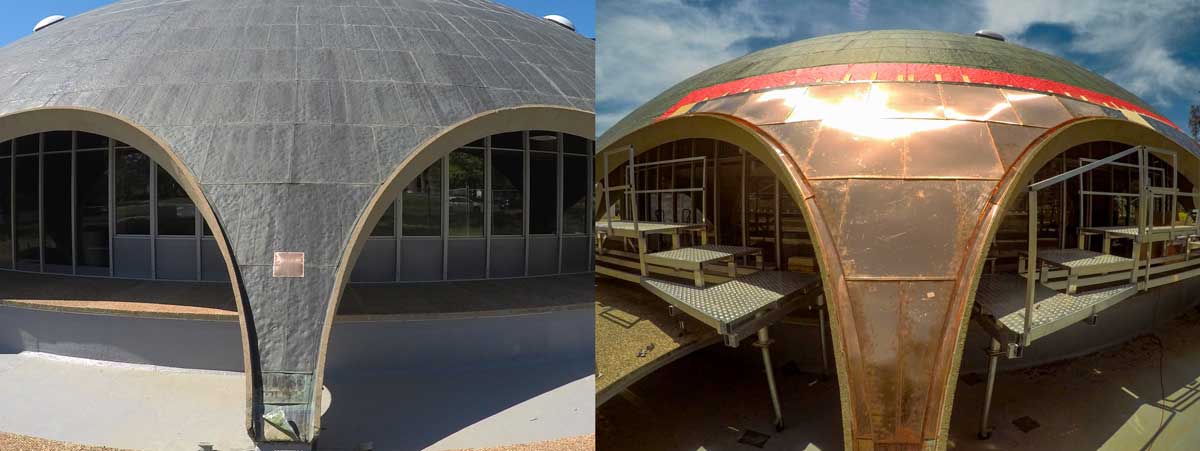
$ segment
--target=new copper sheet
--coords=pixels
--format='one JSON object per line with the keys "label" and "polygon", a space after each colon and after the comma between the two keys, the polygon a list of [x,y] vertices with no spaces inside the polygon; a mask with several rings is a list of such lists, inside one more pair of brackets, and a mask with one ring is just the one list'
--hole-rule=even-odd
{"label": "new copper sheet", "polygon": [[788,119],[797,103],[804,98],[807,88],[802,87],[788,88],[778,89],[752,94],[748,99],[734,114],[736,116],[752,123],[759,124],[781,123]]}
{"label": "new copper sheet", "polygon": [[942,84],[941,88],[946,118],[951,119],[1002,122],[1017,124],[1019,120],[1005,96],[996,88],[989,87],[948,84]]}
{"label": "new copper sheet", "polygon": [[903,156],[904,136],[886,136],[878,137],[863,135],[859,127],[865,126],[877,130],[888,125],[904,127],[898,120],[881,120],[875,119],[869,124],[862,121],[843,124],[855,129],[849,130],[832,127],[829,121],[823,122],[818,138],[807,160],[799,163],[806,176],[811,177],[893,176],[898,177],[903,175]]}
{"label": "new copper sheet", "polygon": [[901,369],[900,403],[899,422],[896,433],[900,438],[912,441],[934,437],[923,437],[923,429],[929,429],[925,423],[927,404],[941,341],[951,326],[946,317],[950,307],[955,281],[914,281],[901,283],[900,327],[898,340],[904,352],[899,357],[898,365]]}
{"label": "new copper sheet", "polygon": [[900,281],[847,281],[848,296],[851,301],[851,309],[858,337],[861,362],[864,373],[867,398],[858,400],[864,404],[855,406],[855,411],[867,411],[871,420],[872,433],[878,440],[891,440],[898,421],[898,374],[900,315]]}
{"label": "new copper sheet", "polygon": [[867,113],[882,118],[943,118],[943,103],[937,85],[922,83],[872,83],[868,101],[870,112]]}
{"label": "new copper sheet", "polygon": [[1047,128],[1051,128],[1071,119],[1071,115],[1055,96],[1029,92],[1001,89],[1020,118],[1023,125]]}
{"label": "new copper sheet", "polygon": [[[839,250],[846,277],[950,277],[956,273],[964,246],[959,242],[960,214],[956,182],[952,180],[849,180],[844,212],[830,212],[843,215]],[[974,221],[966,226],[974,226]]]}
{"label": "new copper sheet", "polygon": [[945,120],[911,120],[913,132],[909,137],[906,156],[905,173],[907,177],[946,177],[999,179],[1003,173],[1003,167],[991,140],[986,122],[980,122]]}
{"label": "new copper sheet", "polygon": [[820,121],[805,121],[791,123],[768,125],[762,127],[763,130],[783,145],[784,149],[795,163],[802,165],[808,160],[811,149],[820,129]]}
{"label": "new copper sheet", "polygon": [[786,122],[792,122],[823,119],[827,117],[844,117],[849,118],[861,112],[865,106],[870,90],[870,83],[846,83],[842,84],[836,84],[809,86],[804,96],[796,100],[796,105]]}
{"label": "new copper sheet", "polygon": [[[849,188],[849,180],[840,179],[832,180],[814,180],[810,182],[813,192],[813,198],[818,208],[818,212],[823,220],[824,224],[834,242],[832,248],[838,250],[841,246],[840,241],[842,237],[843,219],[846,209],[845,207]],[[820,223],[815,227],[823,227]]]}

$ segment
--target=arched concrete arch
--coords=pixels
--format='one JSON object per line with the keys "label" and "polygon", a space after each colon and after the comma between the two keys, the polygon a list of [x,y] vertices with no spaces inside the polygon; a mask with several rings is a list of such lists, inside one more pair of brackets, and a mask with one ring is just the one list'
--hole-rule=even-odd
{"label": "arched concrete arch", "polygon": [[202,190],[195,174],[163,138],[128,119],[115,114],[93,109],[73,107],[40,107],[7,114],[0,117],[0,142],[35,133],[60,130],[80,131],[108,137],[130,145],[148,156],[171,175],[185,191],[211,230],[226,266],[234,293],[240,326],[246,397],[246,427],[248,432],[253,427],[252,416],[258,365],[254,338],[253,321],[248,319],[248,309],[244,304],[243,285],[226,234],[211,205]]}
{"label": "arched concrete arch", "polygon": [[[478,114],[446,128],[414,148],[386,177],[356,221],[349,235],[349,244],[345,247],[335,271],[333,287],[324,321],[319,345],[313,405],[321,405],[322,390],[328,346],[336,313],[343,293],[359,255],[371,231],[403,188],[428,167],[454,150],[481,138],[500,133],[529,130],[542,130],[572,134],[590,139],[595,135],[595,120],[592,112],[577,109],[546,105],[532,105],[494,110]],[[320,413],[314,413],[313,430],[320,430]]]}
{"label": "arched concrete arch", "polygon": [[956,291],[966,291],[965,301],[957,303],[957,310],[949,317],[958,321],[958,334],[944,336],[942,346],[953,349],[953,362],[944,362],[950,369],[940,372],[944,403],[940,406],[929,406],[940,409],[942,437],[948,431],[957,379],[952,376],[958,373],[970,320],[970,314],[990,244],[997,234],[1005,213],[1021,195],[1023,187],[1031,183],[1037,171],[1055,157],[1079,145],[1100,141],[1116,142],[1130,146],[1144,145],[1176,151],[1180,157],[1177,170],[1191,181],[1200,181],[1200,159],[1190,152],[1154,129],[1130,121],[1107,118],[1085,118],[1066,122],[1046,132],[1028,145],[1004,175],[986,207],[964,264]]}
{"label": "arched concrete arch", "polygon": [[[846,359],[848,350],[857,348],[854,322],[844,320],[850,317],[848,293],[839,256],[834,248],[834,240],[824,221],[822,213],[809,182],[798,165],[771,136],[751,124],[733,116],[709,113],[673,117],[650,124],[623,137],[597,152],[597,158],[610,158],[609,167],[612,171],[628,160],[625,152],[604,152],[633,146],[635,153],[641,153],[670,142],[691,138],[713,139],[728,142],[748,152],[766,165],[783,183],[792,199],[796,200],[812,237],[815,253],[819,259],[823,289],[830,308],[830,325],[842,407],[843,432],[845,443],[851,443],[856,417],[852,409],[854,399],[860,399],[866,395],[862,390],[862,384],[851,384],[851,376],[863,370],[850,371],[853,360]],[[596,178],[602,177],[603,163],[595,163]]]}

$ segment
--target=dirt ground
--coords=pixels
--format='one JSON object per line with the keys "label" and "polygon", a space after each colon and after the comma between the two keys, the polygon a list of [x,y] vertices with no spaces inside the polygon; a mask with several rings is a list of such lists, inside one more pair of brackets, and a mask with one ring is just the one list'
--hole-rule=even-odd
{"label": "dirt ground", "polygon": [[73,444],[69,443],[43,439],[0,432],[0,450],[11,451],[130,451],[113,448],[105,447],[97,447]]}
{"label": "dirt ground", "polygon": [[[948,448],[954,450],[1150,450],[1159,451],[1200,449],[1200,402],[1200,309],[1193,309],[1146,334],[1109,349],[1078,358],[999,374],[989,423],[994,429],[989,440],[976,439],[984,390],[981,375],[963,375],[957,384]],[[837,383],[782,366],[776,373],[787,429],[776,433],[762,367],[741,364],[718,345],[696,352],[655,372],[597,409],[597,450],[651,449],[664,451],[727,450],[831,451],[843,449],[842,426]]]}

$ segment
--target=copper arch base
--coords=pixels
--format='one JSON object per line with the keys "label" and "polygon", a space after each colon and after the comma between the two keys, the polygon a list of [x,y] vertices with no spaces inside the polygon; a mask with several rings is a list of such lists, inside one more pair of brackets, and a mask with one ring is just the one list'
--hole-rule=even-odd
{"label": "copper arch base", "polygon": [[[798,202],[814,239],[827,299],[831,300],[830,316],[841,398],[844,437],[847,449],[945,449],[955,386],[971,305],[988,244],[994,236],[1007,206],[1019,195],[1018,188],[1051,158],[1081,143],[1104,140],[1183,150],[1150,128],[1125,121],[1093,118],[1069,121],[1027,139],[999,178],[966,180],[928,178],[879,180],[809,180],[778,136],[736,117],[713,114],[688,114],[660,121],[619,139],[604,150],[623,149],[630,144],[639,152],[686,137],[718,139],[737,145],[768,165]],[[867,262],[838,239],[879,232],[878,224],[889,224],[903,231],[933,230],[955,234],[957,239],[946,238],[953,246],[936,254],[956,256],[945,262],[948,276],[934,277],[907,274],[899,267],[895,276],[847,276],[848,270],[862,264],[900,264],[931,255],[877,255]],[[1179,168],[1188,177],[1197,175],[1196,160],[1190,157]],[[599,153],[598,158],[611,158],[610,167],[619,167],[623,152]],[[873,220],[862,221],[861,213],[847,213],[854,209],[868,209]]]}

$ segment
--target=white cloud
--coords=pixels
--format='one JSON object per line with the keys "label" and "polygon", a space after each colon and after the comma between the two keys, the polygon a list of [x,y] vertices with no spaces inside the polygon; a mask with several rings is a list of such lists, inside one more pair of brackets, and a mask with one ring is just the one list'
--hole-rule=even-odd
{"label": "white cloud", "polygon": [[1050,2],[1038,0],[985,0],[985,22],[989,28],[1014,36],[1019,35],[1037,22],[1069,25],[1077,35],[1071,42],[1035,46],[1041,50],[1056,53],[1067,51],[1095,55],[1118,62],[1116,66],[1103,75],[1146,100],[1161,107],[1170,107],[1172,97],[1192,97],[1200,79],[1200,72],[1184,64],[1171,54],[1172,41],[1179,38],[1178,33],[1190,31],[1200,16],[1196,3],[1173,0],[1073,0]]}
{"label": "white cloud", "polygon": [[602,133],[631,110],[687,77],[713,66],[745,54],[749,49],[737,43],[749,38],[769,38],[786,36],[790,30],[770,21],[776,11],[760,0],[739,0],[715,10],[684,4],[682,0],[643,0],[639,1],[603,1],[598,3],[597,26],[597,103],[616,107],[603,108],[597,118],[597,132]]}

